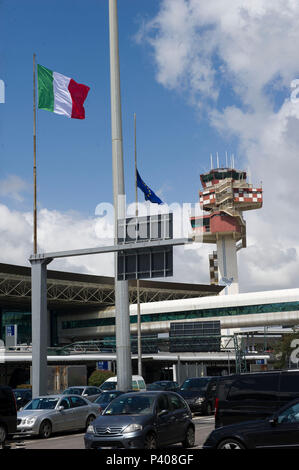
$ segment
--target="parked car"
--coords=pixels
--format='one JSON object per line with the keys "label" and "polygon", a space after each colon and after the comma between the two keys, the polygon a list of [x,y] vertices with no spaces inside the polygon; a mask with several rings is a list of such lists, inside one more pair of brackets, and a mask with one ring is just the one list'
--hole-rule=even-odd
{"label": "parked car", "polygon": [[147,386],[147,390],[162,390],[173,391],[177,392],[180,388],[179,384],[177,382],[173,381],[164,380],[162,381],[156,381],[148,385]]}
{"label": "parked car", "polygon": [[219,427],[238,423],[243,421],[264,419],[269,417],[285,404],[299,397],[299,370],[286,370],[282,371],[273,371],[226,376],[219,379],[216,395],[215,427]]}
{"label": "parked car", "polygon": [[97,405],[78,395],[62,395],[52,395],[42,396],[35,398],[25,406],[23,410],[18,412],[17,417],[17,434],[39,435],[43,438],[48,438],[52,433],[64,431],[69,431],[79,429],[86,429],[90,424],[101,412],[101,408]]}
{"label": "parked car", "polygon": [[70,387],[63,391],[63,394],[74,394],[79,395],[89,400],[90,401],[94,401],[102,392],[102,391],[99,387],[89,386],[72,386],[74,387]]}
{"label": "parked car", "polygon": [[0,385],[0,445],[4,445],[7,438],[8,437],[16,432],[17,424],[17,411],[15,397],[12,388],[5,386]]}
{"label": "parked car", "polygon": [[107,407],[109,403],[117,397],[125,393],[126,392],[121,391],[113,390],[111,391],[103,391],[94,402],[94,403],[98,404],[101,409],[103,410]]}
{"label": "parked car", "polygon": [[32,390],[30,389],[13,389],[14,395],[15,395],[17,410],[18,410],[23,407],[30,401],[32,400]]}
{"label": "parked car", "polygon": [[192,415],[187,403],[181,396],[173,392],[148,391],[136,393],[126,393],[114,399],[105,410],[87,429],[84,440],[86,448],[125,448],[130,449],[137,448],[154,449],[158,447],[181,442],[184,447],[193,447],[195,442],[195,427],[192,421]]}
{"label": "parked car", "polygon": [[186,400],[192,412],[199,412],[203,414],[209,415],[214,413],[215,406],[216,388],[219,377],[206,376],[208,377],[190,378],[185,380],[180,389],[178,393]]}
{"label": "parked car", "polygon": [[[146,385],[144,380],[142,376],[137,375],[133,375],[132,377],[132,381],[131,388],[135,391],[146,391]],[[107,390],[116,390],[117,388],[117,376],[113,376],[106,380],[100,387],[102,391]]]}
{"label": "parked car", "polygon": [[288,449],[299,448],[299,399],[296,400],[284,406],[270,417],[262,420],[249,421],[222,427],[215,430],[209,435],[203,446],[206,449],[235,449],[274,448],[286,448]]}

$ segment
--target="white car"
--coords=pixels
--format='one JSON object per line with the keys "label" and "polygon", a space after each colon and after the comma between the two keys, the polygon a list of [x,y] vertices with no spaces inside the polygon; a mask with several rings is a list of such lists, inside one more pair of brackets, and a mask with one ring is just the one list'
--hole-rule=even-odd
{"label": "white car", "polygon": [[17,430],[16,434],[39,435],[43,438],[48,438],[52,433],[73,430],[86,429],[90,424],[101,412],[100,406],[91,402],[80,396],[76,395],[49,395],[37,397],[33,399],[21,410],[17,414]]}

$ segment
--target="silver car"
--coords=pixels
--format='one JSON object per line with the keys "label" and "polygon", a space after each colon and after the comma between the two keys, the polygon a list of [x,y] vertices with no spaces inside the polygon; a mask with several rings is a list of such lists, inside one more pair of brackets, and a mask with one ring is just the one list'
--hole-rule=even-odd
{"label": "silver car", "polygon": [[43,438],[47,438],[54,432],[68,431],[80,429],[86,429],[90,424],[101,412],[99,405],[92,403],[80,396],[76,395],[48,395],[38,397],[33,399],[21,410],[17,414],[17,430],[16,434],[39,435]]}
{"label": "silver car", "polygon": [[70,394],[79,395],[85,398],[90,401],[95,401],[102,392],[101,388],[90,386],[73,386],[68,388],[62,392],[65,396],[65,394],[70,395]]}

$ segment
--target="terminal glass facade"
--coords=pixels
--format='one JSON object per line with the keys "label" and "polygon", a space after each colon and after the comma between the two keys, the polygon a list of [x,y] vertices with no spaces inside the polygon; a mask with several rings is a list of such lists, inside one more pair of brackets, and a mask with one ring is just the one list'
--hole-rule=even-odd
{"label": "terminal glass facade", "polygon": [[[286,302],[255,305],[251,305],[204,309],[198,309],[183,311],[165,313],[165,312],[141,315],[141,323],[151,322],[155,322],[196,319],[214,317],[231,316],[264,313],[268,313],[294,311],[299,311],[299,304],[298,300],[293,302]],[[86,328],[98,326],[108,326],[115,325],[115,317],[111,317],[107,318],[98,318],[82,320],[78,320],[62,321],[62,329]],[[132,315],[130,318],[130,323],[137,323],[137,315]]]}
{"label": "terminal glass facade", "polygon": [[32,335],[31,326],[31,311],[16,310],[4,309],[2,307],[1,316],[1,337],[4,342],[5,340],[5,326],[17,324],[17,336],[19,344],[30,344]]}

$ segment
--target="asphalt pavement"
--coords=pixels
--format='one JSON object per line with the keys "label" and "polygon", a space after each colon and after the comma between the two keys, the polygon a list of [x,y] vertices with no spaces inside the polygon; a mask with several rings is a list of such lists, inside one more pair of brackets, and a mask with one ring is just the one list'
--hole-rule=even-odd
{"label": "asphalt pavement", "polygon": [[[47,439],[41,439],[37,437],[23,437],[25,436],[16,437],[10,442],[11,449],[77,449],[84,449],[84,433],[72,433],[56,434]],[[196,427],[196,433],[195,438],[196,446],[193,448],[201,448],[207,436],[214,428],[214,416],[209,417],[201,416],[195,416],[193,420]],[[182,446],[179,443],[178,446]]]}

